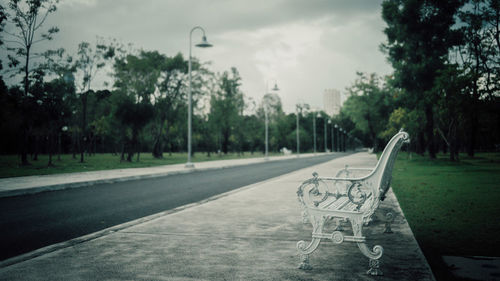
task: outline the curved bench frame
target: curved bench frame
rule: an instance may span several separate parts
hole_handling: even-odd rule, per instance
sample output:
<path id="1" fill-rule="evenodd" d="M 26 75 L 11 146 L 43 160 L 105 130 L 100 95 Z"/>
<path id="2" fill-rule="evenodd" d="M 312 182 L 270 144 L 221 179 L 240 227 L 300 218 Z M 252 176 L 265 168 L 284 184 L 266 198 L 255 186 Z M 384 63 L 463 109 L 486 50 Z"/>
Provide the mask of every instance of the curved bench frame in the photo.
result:
<path id="1" fill-rule="evenodd" d="M 390 186 L 395 159 L 403 143 L 408 143 L 410 139 L 408 134 L 402 130 L 393 136 L 386 146 L 375 168 L 371 169 L 364 168 L 360 169 L 346 168 L 339 171 L 335 177 L 319 177 L 317 173 L 313 173 L 313 178 L 302 183 L 297 192 L 298 198 L 303 208 L 303 219 L 310 221 L 313 227 L 311 242 L 299 241 L 297 246 L 301 259 L 300 269 L 308 270 L 312 269 L 309 260 L 309 255 L 315 251 L 320 243 L 321 239 L 330 239 L 334 244 L 339 244 L 345 241 L 356 243 L 363 254 L 369 258 L 369 269 L 367 273 L 371 275 L 382 275 L 379 266 L 379 260 L 383 254 L 383 246 L 377 245 L 370 249 L 366 244 L 366 239 L 362 233 L 363 225 L 367 225 L 371 220 L 372 216 L 379 205 L 380 201 L 383 201 Z M 340 220 L 349 220 L 352 226 L 353 235 L 349 236 L 342 234 Z M 328 220 L 337 218 L 337 227 L 333 233 L 324 233 L 323 228 Z M 359 177 L 354 176 L 358 173 L 367 174 Z"/>

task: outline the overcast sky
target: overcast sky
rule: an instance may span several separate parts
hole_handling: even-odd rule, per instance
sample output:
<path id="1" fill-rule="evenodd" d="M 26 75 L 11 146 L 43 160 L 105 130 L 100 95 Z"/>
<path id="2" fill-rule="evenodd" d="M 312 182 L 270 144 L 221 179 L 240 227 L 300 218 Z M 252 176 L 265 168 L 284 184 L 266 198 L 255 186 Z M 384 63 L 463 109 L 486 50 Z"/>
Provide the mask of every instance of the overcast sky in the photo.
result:
<path id="1" fill-rule="evenodd" d="M 208 41 L 213 44 L 213 48 L 193 48 L 193 55 L 204 61 L 212 61 L 212 71 L 222 72 L 234 66 L 238 69 L 242 78 L 242 89 L 245 95 L 260 101 L 266 90 L 266 82 L 273 83 L 276 79 L 280 89 L 279 94 L 286 112 L 293 111 L 296 102 L 305 102 L 322 109 L 322 97 L 325 89 L 334 88 L 342 91 L 354 81 L 356 71 L 375 72 L 381 75 L 388 74 L 392 71 L 383 53 L 379 52 L 379 45 L 386 40 L 383 31 L 385 25 L 381 17 L 381 0 L 254 0 L 250 1 L 219 0 L 60 0 L 57 12 L 46 22 L 46 28 L 56 24 L 61 30 L 51 43 L 54 47 L 63 47 L 73 53 L 80 41 L 95 42 L 95 36 L 110 37 L 146 50 L 156 50 L 170 56 L 180 52 L 187 55 L 189 48 L 189 32 L 192 27 L 199 25 L 205 29 Z M 200 31 L 194 31 L 193 42 L 199 41 L 202 35 Z M 92 85 L 97 88 L 102 85 Z"/>

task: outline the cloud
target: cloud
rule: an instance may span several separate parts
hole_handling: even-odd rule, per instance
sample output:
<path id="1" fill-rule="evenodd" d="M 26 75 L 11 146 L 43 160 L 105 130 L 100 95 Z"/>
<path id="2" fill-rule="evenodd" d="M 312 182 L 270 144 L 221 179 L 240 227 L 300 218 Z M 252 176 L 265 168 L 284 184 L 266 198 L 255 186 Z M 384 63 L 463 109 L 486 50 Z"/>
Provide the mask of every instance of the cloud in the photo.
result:
<path id="1" fill-rule="evenodd" d="M 64 7 L 66 6 L 75 7 L 88 6 L 86 7 L 92 6 L 96 6 L 97 2 L 97 0 L 62 0 L 64 1 L 60 1 L 60 3 L 59 7 Z"/>

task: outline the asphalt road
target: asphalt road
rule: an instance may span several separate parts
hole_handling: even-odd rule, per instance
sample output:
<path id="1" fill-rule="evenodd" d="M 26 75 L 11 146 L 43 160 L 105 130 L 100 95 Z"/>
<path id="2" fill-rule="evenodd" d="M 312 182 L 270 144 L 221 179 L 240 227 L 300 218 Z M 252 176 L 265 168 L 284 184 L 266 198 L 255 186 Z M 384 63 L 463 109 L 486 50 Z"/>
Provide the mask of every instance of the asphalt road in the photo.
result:
<path id="1" fill-rule="evenodd" d="M 0 198 L 0 260 L 4 260 L 39 248 L 75 238 L 126 222 L 208 198 L 212 196 L 268 179 L 303 168 L 322 163 L 347 154 L 336 154 L 316 157 L 302 158 L 242 166 L 216 170 L 203 171 L 148 179 L 138 180 L 56 191 L 14 197 Z"/>

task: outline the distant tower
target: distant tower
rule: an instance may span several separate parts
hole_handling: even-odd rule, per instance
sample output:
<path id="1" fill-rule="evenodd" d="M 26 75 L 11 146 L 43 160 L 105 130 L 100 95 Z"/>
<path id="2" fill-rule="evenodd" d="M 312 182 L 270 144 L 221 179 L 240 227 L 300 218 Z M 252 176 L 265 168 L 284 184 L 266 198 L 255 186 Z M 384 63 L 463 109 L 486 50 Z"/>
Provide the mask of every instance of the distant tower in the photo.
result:
<path id="1" fill-rule="evenodd" d="M 324 92 L 323 100 L 324 110 L 328 115 L 333 117 L 334 116 L 339 114 L 341 106 L 340 91 L 339 91 L 335 89 L 326 89 Z"/>

